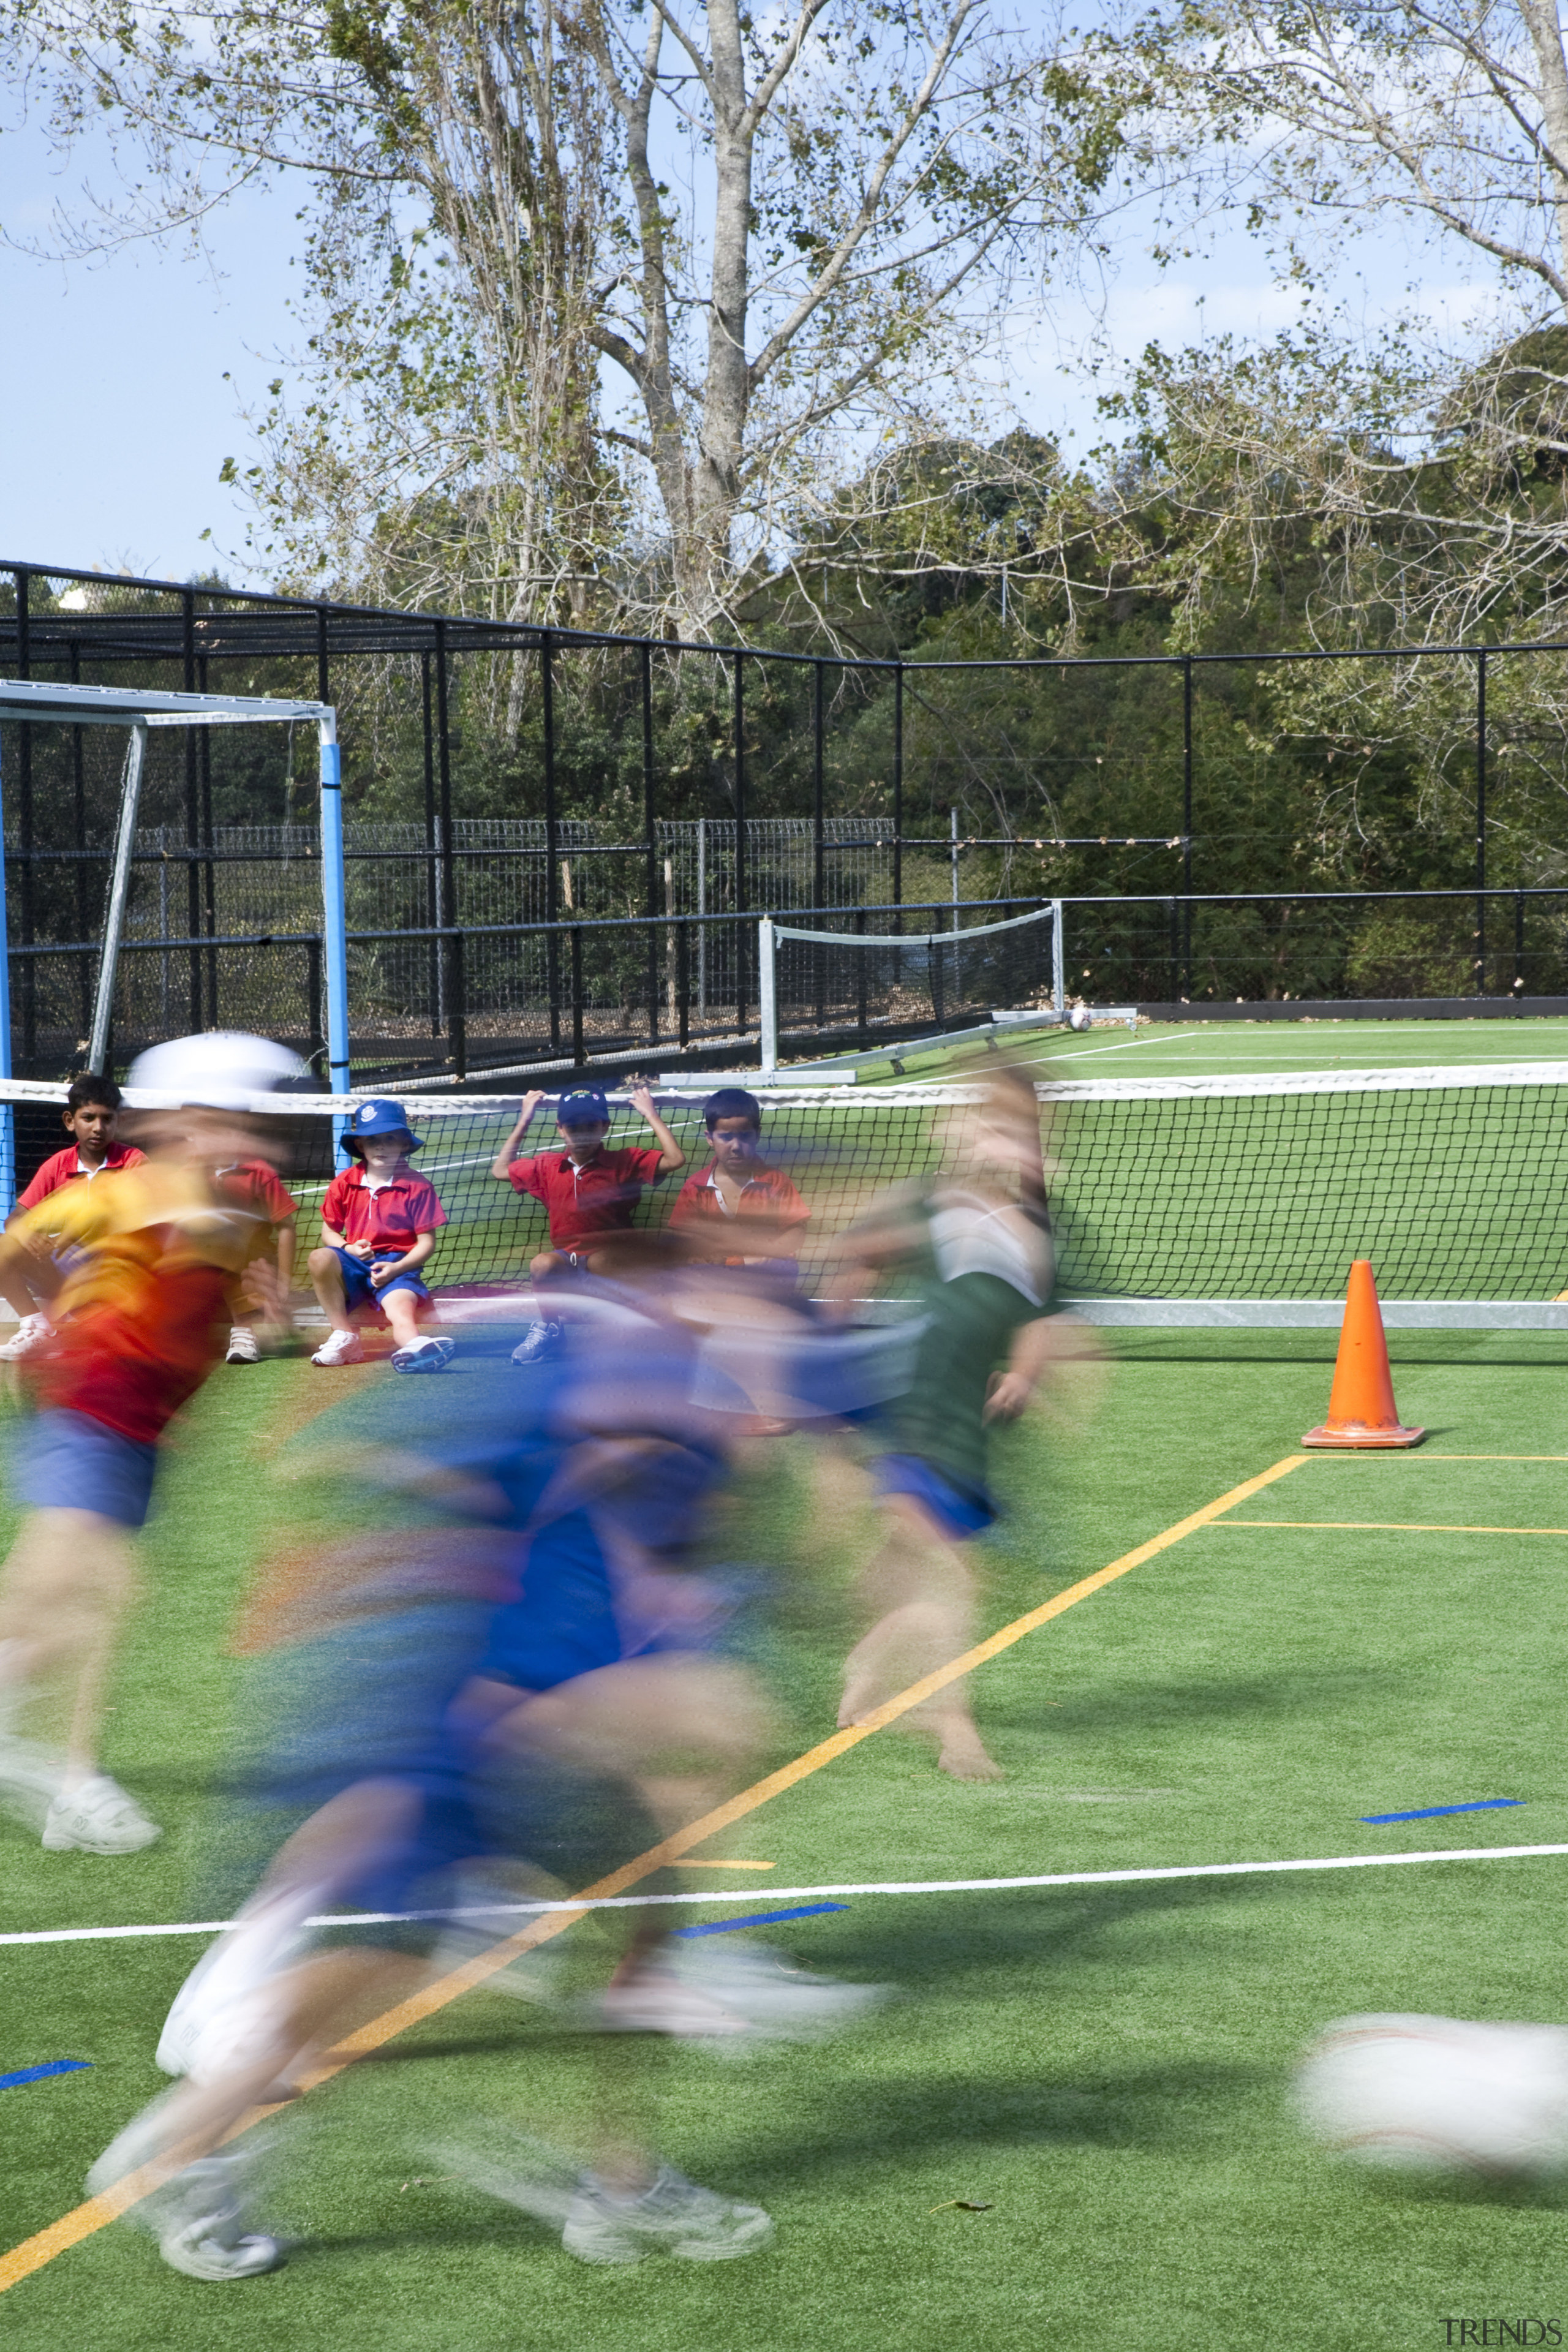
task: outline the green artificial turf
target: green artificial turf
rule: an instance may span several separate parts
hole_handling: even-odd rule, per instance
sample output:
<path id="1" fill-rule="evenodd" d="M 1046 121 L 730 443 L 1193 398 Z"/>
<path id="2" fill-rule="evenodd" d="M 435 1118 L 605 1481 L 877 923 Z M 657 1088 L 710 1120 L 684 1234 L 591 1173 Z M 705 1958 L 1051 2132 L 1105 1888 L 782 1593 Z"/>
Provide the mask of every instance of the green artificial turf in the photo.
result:
<path id="1" fill-rule="evenodd" d="M 1414 2009 L 1486 2018 L 1563 2018 L 1563 1861 L 1542 1859 L 1264 1878 L 879 1898 L 768 1932 L 770 1941 L 832 1974 L 898 1986 L 899 1998 L 855 2033 L 735 2062 L 622 2043 L 607 2056 L 673 2161 L 774 2213 L 777 2248 L 742 2263 L 597 2273 L 568 2260 L 540 2226 L 453 2180 L 430 2147 L 486 2115 L 568 2138 L 587 2111 L 606 2048 L 493 1992 L 469 1995 L 292 2112 L 279 2217 L 305 2241 L 283 2273 L 226 2287 L 181 2279 L 128 2227 L 105 2230 L 0 2297 L 0 2335 L 39 2352 L 330 2346 L 336 2352 L 860 2352 L 858 2347 L 1441 2345 L 1448 2318 L 1563 2315 L 1563 2200 L 1553 2189 L 1397 2186 L 1336 2168 L 1296 2134 L 1285 2096 L 1295 2053 L 1318 2022 L 1354 2010 Z M 1008 1779 L 994 1787 L 946 1782 L 915 1740 L 879 1733 L 716 1840 L 718 1853 L 771 1859 L 742 1907 L 765 1909 L 767 1886 L 1568 1842 L 1558 1654 L 1563 1538 L 1210 1527 L 1006 1651 L 975 1678 L 976 1713 Z M 196 1407 L 147 1548 L 147 1595 L 119 1677 L 109 1760 L 169 1826 L 160 1845 L 123 1862 L 43 1854 L 4 1829 L 4 1927 L 178 1919 L 210 1872 L 205 1848 L 243 1663 L 224 1652 L 234 1604 L 268 1548 L 309 1530 L 308 1490 L 269 1475 L 263 1452 L 323 1378 L 298 1362 L 216 1375 Z M 1000 1624 L 1293 1452 L 1325 1403 L 1332 1334 L 1116 1334 L 1099 1405 L 1070 1432 L 1033 1421 L 997 1444 L 1008 1520 L 984 1550 L 986 1624 Z M 1438 1460 L 1439 1454 L 1563 1454 L 1562 1342 L 1546 1336 L 1400 1334 L 1394 1346 L 1400 1411 L 1433 1433 L 1415 1454 L 1317 1458 L 1255 1497 L 1237 1517 L 1568 1526 L 1568 1464 Z M 161 2082 L 151 2057 L 163 2011 L 200 1944 L 152 1941 L 0 1948 L 0 2070 L 78 2056 L 92 2070 L 3 2092 L 5 2242 L 14 2243 L 75 2205 L 91 2157 Z M 804 1749 L 831 1727 L 837 1663 L 851 1630 L 841 1568 L 808 1532 L 802 1450 L 790 1440 L 761 1457 L 737 1540 L 780 1572 L 765 1648 L 785 1717 L 778 1753 Z M 1507 1795 L 1520 1810 L 1371 1828 L 1363 1814 Z M 412 1411 L 417 1387 L 356 1374 L 358 1415 Z"/>

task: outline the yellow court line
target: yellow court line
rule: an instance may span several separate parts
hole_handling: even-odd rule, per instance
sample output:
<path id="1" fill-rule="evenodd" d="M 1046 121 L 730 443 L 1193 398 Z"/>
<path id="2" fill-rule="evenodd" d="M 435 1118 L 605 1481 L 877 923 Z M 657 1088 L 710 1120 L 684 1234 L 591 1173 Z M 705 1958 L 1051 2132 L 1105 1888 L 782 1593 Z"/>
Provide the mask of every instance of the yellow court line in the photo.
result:
<path id="1" fill-rule="evenodd" d="M 1441 1461 L 1491 1461 L 1530 1463 L 1568 1463 L 1568 1454 L 1453 1454 L 1427 1453 L 1423 1449 L 1408 1458 Z"/>
<path id="2" fill-rule="evenodd" d="M 1090 1595 L 1166 1550 L 1315 1457 L 1295 1453 L 1017 1619 L 878 1707 L 857 1725 L 842 1728 L 799 1757 L 581 1892 L 582 1904 L 621 1893 L 799 1782 Z M 435 1981 L 346 2037 L 321 2065 L 301 2078 L 301 2090 L 310 2091 L 504 1969 L 521 1955 L 565 1931 L 586 1913 L 574 1909 L 548 1915 Z M 0 2257 L 1 2293 L 110 2222 L 167 2176 L 167 2163 L 142 2168 Z M 252 2110 L 227 2137 L 233 2139 L 273 2109 Z"/>
<path id="3" fill-rule="evenodd" d="M 1568 1537 L 1568 1528 L 1544 1528 L 1434 1523 L 1347 1521 L 1338 1522 L 1229 1519 L 1223 1524 L 1236 1528 L 1437 1532 L 1458 1532 L 1556 1537 Z"/>

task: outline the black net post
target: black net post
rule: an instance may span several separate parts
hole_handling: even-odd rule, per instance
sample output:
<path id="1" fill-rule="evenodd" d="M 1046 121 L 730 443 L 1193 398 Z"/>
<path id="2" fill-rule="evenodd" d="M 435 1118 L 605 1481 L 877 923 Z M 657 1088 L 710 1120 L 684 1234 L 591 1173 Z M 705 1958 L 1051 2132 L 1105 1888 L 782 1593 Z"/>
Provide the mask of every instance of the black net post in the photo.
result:
<path id="1" fill-rule="evenodd" d="M 868 1044 L 868 956 L 864 951 L 856 953 L 858 1018 L 857 1038 L 858 1045 L 864 1050 Z M 864 937 L 867 928 L 867 909 L 862 906 L 856 909 L 856 932 Z M 825 959 L 818 955 L 817 961 L 820 972 Z"/>
<path id="2" fill-rule="evenodd" d="M 1521 888 L 1515 891 L 1514 919 L 1514 968 L 1513 989 L 1516 995 L 1523 991 L 1524 983 L 1523 965 L 1524 956 L 1524 896 Z"/>
<path id="3" fill-rule="evenodd" d="M 944 971 L 943 967 L 944 949 L 939 935 L 931 934 L 928 950 L 931 992 L 931 996 L 934 1025 L 940 1028 L 944 1022 Z"/>
<path id="4" fill-rule="evenodd" d="M 572 1044 L 574 1066 L 581 1069 L 584 1063 L 583 958 L 582 947 L 583 925 L 574 921 L 570 928 L 570 964 Z"/>
<path id="5" fill-rule="evenodd" d="M 210 730 L 205 727 L 194 730 L 196 740 L 204 855 L 202 867 L 203 887 L 203 926 L 209 941 L 218 933 L 215 851 L 216 842 L 212 785 Z M 206 992 L 207 1021 L 214 1029 L 219 1026 L 218 983 L 218 950 L 210 945 L 206 952 Z M 207 663 L 204 655 L 197 663 L 198 690 L 205 692 L 207 688 Z"/>
<path id="6" fill-rule="evenodd" d="M 813 836 L 814 861 L 813 904 L 819 908 L 826 904 L 825 858 L 824 694 L 825 665 L 819 657 L 814 664 L 814 775 Z"/>
<path id="7" fill-rule="evenodd" d="M 1477 653 L 1477 688 L 1475 734 L 1476 779 L 1475 785 L 1476 903 L 1475 917 L 1475 992 L 1478 996 L 1486 995 L 1486 891 L 1487 688 L 1487 654 L 1484 648 Z"/>
<path id="8" fill-rule="evenodd" d="M 640 669 L 642 741 L 643 810 L 646 865 L 645 910 L 647 925 L 647 976 L 648 1034 L 650 1046 L 658 1044 L 658 890 L 651 646 L 646 642 L 640 646 Z"/>

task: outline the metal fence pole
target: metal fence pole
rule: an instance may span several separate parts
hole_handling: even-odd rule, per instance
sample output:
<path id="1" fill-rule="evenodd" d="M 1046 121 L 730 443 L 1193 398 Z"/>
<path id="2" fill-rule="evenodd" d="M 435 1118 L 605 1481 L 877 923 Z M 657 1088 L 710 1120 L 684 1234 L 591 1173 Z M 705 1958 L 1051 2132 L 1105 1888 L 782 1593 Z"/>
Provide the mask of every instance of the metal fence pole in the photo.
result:
<path id="1" fill-rule="evenodd" d="M 211 763 L 211 736 L 208 728 L 196 730 L 204 844 L 206 853 L 204 862 L 204 929 L 208 939 L 216 938 L 218 932 L 216 885 L 215 833 Z M 206 994 L 208 1020 L 213 1028 L 219 1026 L 218 985 L 218 952 L 215 946 L 206 950 L 207 981 Z M 197 664 L 197 690 L 207 690 L 207 667 L 205 656 Z"/>
<path id="2" fill-rule="evenodd" d="M 107 1075 L 114 989 L 131 880 L 131 871 L 148 734 L 144 722 L 132 725 L 124 766 L 112 871 L 87 1066 L 97 1075 Z"/>
<path id="3" fill-rule="evenodd" d="M 582 943 L 583 925 L 574 921 L 570 933 L 571 1009 L 574 1066 L 580 1070 L 584 1063 L 584 995 Z"/>
<path id="4" fill-rule="evenodd" d="M 1052 987 L 1053 1011 L 1057 1021 L 1066 1020 L 1064 911 L 1063 901 L 1058 898 L 1051 901 L 1052 916 Z"/>
<path id="5" fill-rule="evenodd" d="M 774 923 L 770 917 L 763 917 L 758 923 L 758 991 L 760 1042 L 760 1069 L 763 1076 L 770 1077 L 776 1072 L 778 1030 L 776 995 L 775 940 Z"/>
<path id="6" fill-rule="evenodd" d="M 1194 761 L 1193 702 L 1193 664 L 1189 655 L 1183 661 L 1183 734 L 1184 756 L 1183 808 L 1183 884 L 1180 993 L 1184 998 L 1190 997 L 1192 985 L 1192 932 Z"/>
<path id="7" fill-rule="evenodd" d="M 734 885 L 735 913 L 743 918 L 749 910 L 747 864 L 747 821 L 744 747 L 744 703 L 743 655 L 736 652 L 733 669 L 733 734 L 735 825 Z M 734 947 L 737 1031 L 743 1033 L 748 1024 L 747 931 L 744 923 L 737 920 L 734 929 Z"/>
<path id="8" fill-rule="evenodd" d="M 814 887 L 813 905 L 819 907 L 826 905 L 824 819 L 825 782 L 824 768 L 824 664 L 819 657 L 814 664 Z"/>
<path id="9" fill-rule="evenodd" d="M 87 839 L 83 728 L 72 728 L 73 837 L 77 853 L 74 898 L 79 940 L 89 938 L 91 919 L 88 904 L 87 865 Z M 80 1042 L 84 1051 L 90 1028 L 92 994 L 89 957 L 85 953 L 78 958 Z M 69 649 L 70 681 L 76 685 L 80 679 L 79 643 L 72 639 Z M 166 952 L 163 959 L 164 997 L 168 992 L 169 958 Z"/>
<path id="10" fill-rule="evenodd" d="M 902 869 L 904 727 L 903 665 L 899 661 L 894 669 L 893 815 L 893 902 L 895 909 L 901 909 L 903 894 Z M 901 913 L 894 912 L 894 934 L 901 931 Z"/>
<path id="11" fill-rule="evenodd" d="M 645 911 L 647 920 L 647 1003 L 649 1044 L 655 1046 L 658 1043 L 658 856 L 651 658 L 651 647 L 645 640 L 640 648 L 640 673 L 642 712 L 643 808 L 646 863 Z"/>
<path id="12" fill-rule="evenodd" d="M 546 920 L 552 927 L 557 920 L 559 908 L 558 827 L 556 795 L 552 633 L 546 627 L 540 636 L 543 743 L 543 773 L 545 802 Z M 547 990 L 550 1038 L 552 1053 L 560 1050 L 559 935 L 552 928 L 546 934 Z"/>
<path id="13" fill-rule="evenodd" d="M 426 863 L 426 921 L 433 929 L 441 922 L 443 862 L 438 855 L 430 654 L 421 652 L 422 730 L 426 841 L 429 854 Z M 429 943 L 429 990 L 431 1036 L 439 1038 L 445 1028 L 444 978 L 440 940 L 433 937 Z"/>
<path id="14" fill-rule="evenodd" d="M 1514 951 L 1514 971 L 1513 989 L 1516 995 L 1523 990 L 1524 924 L 1524 897 L 1521 889 L 1515 892 Z"/>
<path id="15" fill-rule="evenodd" d="M 22 944 L 32 944 L 35 935 L 33 848 L 33 781 L 31 729 L 24 724 L 19 730 L 17 751 L 17 855 L 19 868 Z M 30 1073 L 36 1065 L 37 1045 L 35 958 L 24 957 L 20 979 L 23 1066 Z M 18 676 L 25 680 L 30 677 L 30 572 L 19 567 L 15 574 L 16 609 Z"/>
<path id="16" fill-rule="evenodd" d="M 1486 995 L 1486 872 L 1487 708 L 1487 652 L 1482 648 L 1477 655 L 1476 756 L 1476 790 L 1475 811 L 1476 856 L 1475 992 L 1478 996 Z"/>
<path id="17" fill-rule="evenodd" d="M 0 788 L 0 1080 L 8 1080 L 13 1075 L 11 1036 L 7 908 L 5 865 L 4 851 L 4 793 Z M 14 1109 L 8 1101 L 0 1106 L 0 1216 L 8 1215 L 15 1202 L 16 1166 Z M 18 731 L 24 738 L 28 730 L 24 724 Z"/>
<path id="18" fill-rule="evenodd" d="M 466 1076 L 466 1010 L 460 942 L 457 934 L 458 913 L 451 787 L 448 698 L 449 688 L 445 621 L 436 622 L 437 741 L 439 792 L 438 824 L 441 853 L 441 926 L 448 1063 L 460 1079 Z"/>

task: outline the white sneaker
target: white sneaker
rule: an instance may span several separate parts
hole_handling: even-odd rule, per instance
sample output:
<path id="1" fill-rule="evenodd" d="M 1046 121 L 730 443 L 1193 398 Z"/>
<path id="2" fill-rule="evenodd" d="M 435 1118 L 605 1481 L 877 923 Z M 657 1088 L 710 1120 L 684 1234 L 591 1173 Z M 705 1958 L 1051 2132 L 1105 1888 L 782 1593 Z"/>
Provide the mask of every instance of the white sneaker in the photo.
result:
<path id="1" fill-rule="evenodd" d="M 688 1996 L 705 1999 L 742 2018 L 758 2039 L 803 2041 L 817 2039 L 863 2017 L 888 2000 L 895 1988 L 887 1985 L 843 1982 L 803 1969 L 767 1945 L 728 1935 L 722 1938 L 679 1939 L 672 1966 Z"/>
<path id="2" fill-rule="evenodd" d="M 557 1319 L 540 1318 L 535 1321 L 528 1334 L 511 1352 L 510 1362 L 521 1366 L 542 1362 L 552 1347 L 563 1338 L 563 1325 Z"/>
<path id="3" fill-rule="evenodd" d="M 161 1829 L 142 1812 L 136 1801 L 109 1776 L 98 1775 L 54 1796 L 45 1818 L 41 1841 L 45 1849 L 54 1851 L 78 1850 L 104 1854 L 119 1854 L 137 1852 L 161 1836 Z"/>
<path id="4" fill-rule="evenodd" d="M 598 1999 L 594 2014 L 602 2027 L 617 2032 L 660 2032 L 681 2038 L 724 2038 L 745 2035 L 752 2031 L 749 2018 L 667 1969 L 649 1966 L 621 1983 L 609 1985 Z"/>
<path id="5" fill-rule="evenodd" d="M 428 1373 L 441 1370 L 456 1353 L 456 1344 L 452 1339 L 430 1338 L 417 1342 L 411 1348 L 395 1349 L 389 1360 L 394 1370 L 401 1373 Z"/>
<path id="6" fill-rule="evenodd" d="M 615 2196 L 592 2174 L 583 2175 L 562 2231 L 564 2249 L 584 2262 L 603 2264 L 637 2263 L 651 2252 L 667 2252 L 684 2259 L 710 2262 L 739 2258 L 767 2247 L 774 2234 L 771 2219 L 761 2207 L 731 2200 L 691 2182 L 669 2166 L 662 2166 L 654 2182 L 637 2197 Z"/>
<path id="7" fill-rule="evenodd" d="M 356 1332 L 334 1330 L 310 1358 L 311 1363 L 323 1368 L 335 1368 L 364 1360 L 364 1352 L 363 1345 Z"/>
<path id="8" fill-rule="evenodd" d="M 54 1329 L 46 1315 L 36 1313 L 23 1318 L 15 1336 L 0 1348 L 0 1360 L 17 1360 L 30 1354 L 52 1337 Z"/>
<path id="9" fill-rule="evenodd" d="M 260 1349 L 253 1330 L 247 1327 L 231 1327 L 226 1361 L 228 1365 L 245 1365 L 259 1363 L 262 1360 Z"/>
<path id="10" fill-rule="evenodd" d="M 260 2233 L 237 2234 L 232 2211 L 223 2211 L 168 2229 L 160 2239 L 160 2252 L 165 2263 L 185 2275 L 203 2281 L 219 2282 L 263 2274 L 281 2266 L 286 2257 L 280 2242 Z"/>

